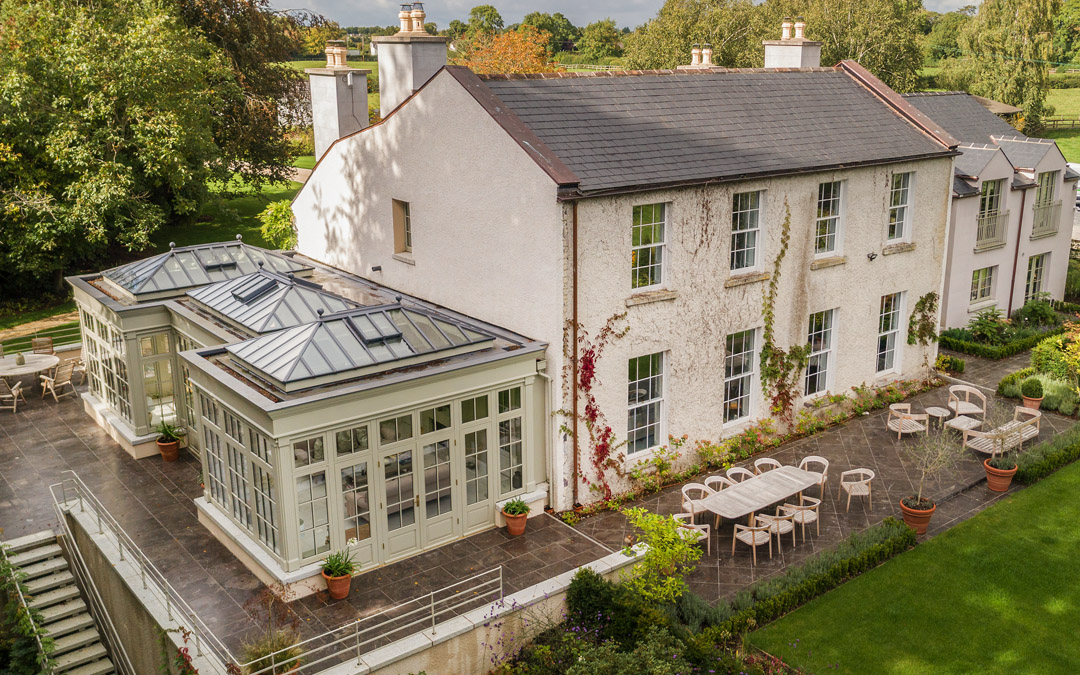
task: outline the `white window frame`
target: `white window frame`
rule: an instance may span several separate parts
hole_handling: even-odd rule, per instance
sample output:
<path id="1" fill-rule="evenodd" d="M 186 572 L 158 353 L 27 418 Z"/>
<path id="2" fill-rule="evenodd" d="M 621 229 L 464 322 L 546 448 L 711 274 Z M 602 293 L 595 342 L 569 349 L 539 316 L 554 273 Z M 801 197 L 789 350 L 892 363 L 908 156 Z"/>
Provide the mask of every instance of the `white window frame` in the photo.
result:
<path id="1" fill-rule="evenodd" d="M 753 418 L 757 407 L 756 394 L 758 383 L 759 369 L 758 365 L 760 347 L 759 332 L 756 328 L 733 332 L 725 336 L 724 377 L 724 386 L 722 416 L 722 426 L 726 427 L 740 425 Z M 750 335 L 751 347 L 749 352 L 744 350 L 733 354 L 727 345 L 737 336 L 746 334 Z M 731 403 L 745 398 L 746 402 L 745 408 L 740 416 L 728 420 L 728 411 Z M 744 364 L 749 362 L 749 370 L 742 370 L 736 376 L 728 373 L 737 358 Z M 729 397 L 729 383 L 734 383 L 740 381 L 740 391 L 737 397 Z M 749 356 L 748 360 L 743 357 Z"/>
<path id="2" fill-rule="evenodd" d="M 762 270 L 764 253 L 763 249 L 762 224 L 764 213 L 765 190 L 756 190 L 734 193 L 732 198 L 731 232 L 729 240 L 729 270 L 733 273 L 741 274 L 754 272 Z M 736 251 L 749 253 L 753 261 L 749 264 L 735 267 Z M 742 240 L 743 247 L 737 249 L 737 240 Z M 745 245 L 747 240 L 753 240 L 752 245 Z M 739 203 L 744 199 L 746 203 Z"/>
<path id="3" fill-rule="evenodd" d="M 1002 212 L 1003 195 L 1005 188 L 1005 179 L 997 179 L 995 180 L 984 180 L 980 187 L 980 197 L 978 218 L 981 219 L 997 215 Z M 993 208 L 986 208 L 992 204 Z"/>
<path id="4" fill-rule="evenodd" d="M 816 259 L 841 256 L 843 252 L 843 239 L 846 210 L 846 181 L 841 180 L 819 182 L 815 202 L 813 240 L 814 254 Z M 837 207 L 837 212 L 836 216 L 821 217 L 820 212 L 822 201 L 822 189 L 824 185 L 838 184 Z M 835 218 L 835 232 L 833 236 L 833 249 L 818 251 L 819 227 L 822 222 Z"/>
<path id="5" fill-rule="evenodd" d="M 628 360 L 627 380 L 628 408 L 626 435 L 627 443 L 626 456 L 638 456 L 663 445 L 666 438 L 666 397 L 668 354 L 662 351 L 633 357 Z M 655 443 L 649 446 L 635 447 L 634 433 L 655 427 L 654 435 Z M 642 360 L 655 358 L 659 359 L 659 373 L 651 372 L 642 378 L 640 369 Z M 635 418 L 639 414 L 644 414 L 646 419 L 645 424 L 639 424 Z M 631 367 L 635 368 L 636 377 L 631 379 Z M 658 385 L 650 381 L 659 377 Z"/>
<path id="6" fill-rule="evenodd" d="M 901 291 L 881 296 L 878 317 L 878 328 L 876 336 L 875 369 L 876 374 L 880 374 L 900 371 L 903 340 L 903 322 L 905 293 Z M 888 314 L 895 318 L 887 327 L 885 324 L 886 310 L 886 302 L 887 298 L 896 298 Z M 884 353 L 892 356 L 891 363 L 886 363 L 884 368 L 878 368 L 877 366 Z M 887 340 L 892 339 L 891 345 L 887 342 L 884 350 L 882 350 L 882 338 Z"/>
<path id="7" fill-rule="evenodd" d="M 656 203 L 635 205 L 632 210 L 631 219 L 631 290 L 637 293 L 661 288 L 665 282 L 667 273 L 667 244 L 669 204 L 662 202 Z M 647 228 L 653 229 L 651 234 L 655 235 L 658 224 L 660 231 L 660 241 L 650 240 L 649 244 L 634 244 L 635 236 Z M 651 284 L 637 285 L 639 270 L 655 268 L 657 277 Z M 639 257 L 643 251 L 658 252 L 660 262 L 648 265 L 638 265 Z M 644 208 L 650 208 L 650 221 L 644 222 Z M 661 217 L 658 222 L 655 218 L 656 208 L 660 209 Z"/>
<path id="8" fill-rule="evenodd" d="M 992 300 L 994 296 L 994 289 L 997 265 L 995 265 L 973 270 L 972 278 L 971 291 L 969 297 L 969 304 L 974 305 L 986 302 Z"/>
<path id="9" fill-rule="evenodd" d="M 809 317 L 808 322 L 807 343 L 809 347 L 807 367 L 804 373 L 804 384 L 803 391 L 805 397 L 812 398 L 823 395 L 832 389 L 833 382 L 836 347 L 836 308 L 812 313 Z M 819 380 L 820 388 L 814 391 L 809 391 L 811 373 L 809 364 L 816 359 L 825 361 L 825 367 L 817 372 L 825 374 Z M 815 326 L 815 317 L 821 315 L 823 319 L 821 329 Z M 815 345 L 815 336 L 822 336 L 823 340 Z"/>
<path id="10" fill-rule="evenodd" d="M 888 211 L 888 221 L 886 225 L 886 240 L 890 243 L 906 242 L 911 241 L 913 198 L 915 182 L 915 172 L 896 172 L 890 175 Z M 891 231 L 894 225 L 898 223 L 900 231 L 897 235 L 893 236 Z M 898 188 L 895 183 L 897 178 L 907 182 Z M 894 214 L 902 210 L 902 215 L 898 218 L 894 218 Z"/>
<path id="11" fill-rule="evenodd" d="M 1049 252 L 1045 252 L 1040 254 L 1029 256 L 1028 261 L 1027 270 L 1025 278 L 1025 283 L 1024 304 L 1026 304 L 1037 294 L 1043 291 L 1045 285 L 1049 267 Z M 1036 278 L 1033 280 L 1033 271 Z M 1033 285 L 1033 281 L 1038 282 Z"/>
<path id="12" fill-rule="evenodd" d="M 1055 170 L 1053 171 L 1040 172 L 1036 177 L 1037 187 L 1034 207 L 1046 207 L 1052 205 L 1055 200 L 1056 194 L 1056 188 L 1059 181 L 1058 177 L 1060 172 Z"/>

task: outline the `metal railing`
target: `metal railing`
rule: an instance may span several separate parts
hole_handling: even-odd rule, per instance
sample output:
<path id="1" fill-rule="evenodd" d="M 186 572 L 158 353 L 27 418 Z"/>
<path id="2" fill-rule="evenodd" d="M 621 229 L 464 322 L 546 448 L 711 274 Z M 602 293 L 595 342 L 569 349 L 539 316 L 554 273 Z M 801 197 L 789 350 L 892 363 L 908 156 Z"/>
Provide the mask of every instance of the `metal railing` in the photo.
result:
<path id="1" fill-rule="evenodd" d="M 975 249 L 977 251 L 995 247 L 1004 244 L 1009 215 L 1009 210 L 992 212 L 978 217 L 977 237 Z"/>
<path id="2" fill-rule="evenodd" d="M 367 617 L 358 619 L 338 628 L 239 666 L 248 675 L 277 675 L 283 673 L 313 673 L 355 659 L 356 665 L 362 665 L 361 659 L 363 655 L 394 641 L 421 632 L 430 632 L 433 637 L 437 635 L 439 622 L 489 603 L 503 602 L 504 594 L 502 567 L 500 566 Z"/>
<path id="3" fill-rule="evenodd" d="M 89 507 L 96 519 L 99 534 L 105 534 L 106 528 L 115 540 L 122 561 L 126 561 L 139 568 L 140 582 L 143 590 L 160 595 L 160 601 L 165 605 L 168 620 L 182 623 L 191 622 L 184 627 L 190 631 L 197 657 L 208 653 L 217 658 L 223 666 L 237 662 L 230 651 L 197 615 L 157 568 L 146 556 L 77 475 L 72 471 L 63 471 L 61 482 L 49 486 L 59 521 L 71 543 L 70 549 L 78 551 L 63 512 L 64 508 L 77 509 L 83 514 Z M 91 581 L 87 588 L 93 588 L 96 596 L 95 585 Z"/>
<path id="4" fill-rule="evenodd" d="M 623 66 L 608 65 L 588 64 L 571 64 L 554 62 L 553 65 L 558 68 L 564 68 L 568 70 L 608 71 L 620 71 L 627 70 L 627 68 Z"/>
<path id="5" fill-rule="evenodd" d="M 32 338 L 51 337 L 55 346 L 59 346 L 78 343 L 82 341 L 80 323 L 75 321 L 41 330 L 37 330 L 5 340 L 0 343 L 4 354 L 13 354 L 19 352 L 26 352 L 32 350 Z"/>
<path id="6" fill-rule="evenodd" d="M 1034 217 L 1031 238 L 1035 238 L 1054 235 L 1058 232 L 1061 218 L 1061 200 L 1057 200 L 1048 204 L 1034 206 Z"/>
<path id="7" fill-rule="evenodd" d="M 19 572 L 11 563 L 10 559 L 7 555 L 6 546 L 0 543 L 0 552 L 14 577 L 13 582 L 18 601 L 22 609 L 23 614 L 27 619 L 34 634 L 34 638 L 38 648 L 39 664 L 46 675 L 52 675 L 55 671 L 55 666 L 50 655 L 46 651 L 40 637 L 41 628 L 38 627 L 22 589 L 22 580 L 19 576 Z"/>

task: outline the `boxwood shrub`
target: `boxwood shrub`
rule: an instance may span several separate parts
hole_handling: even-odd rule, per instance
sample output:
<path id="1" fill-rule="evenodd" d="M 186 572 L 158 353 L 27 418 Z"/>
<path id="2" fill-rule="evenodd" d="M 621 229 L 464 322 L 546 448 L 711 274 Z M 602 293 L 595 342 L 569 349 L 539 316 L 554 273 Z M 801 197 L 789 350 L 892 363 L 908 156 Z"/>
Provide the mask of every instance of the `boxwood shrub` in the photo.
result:
<path id="1" fill-rule="evenodd" d="M 1016 455 L 1018 470 L 1014 477 L 1018 482 L 1029 484 L 1044 478 L 1058 469 L 1080 458 L 1080 423 L 1044 442 L 1037 444 Z"/>
<path id="2" fill-rule="evenodd" d="M 951 335 L 946 331 L 941 334 L 939 338 L 940 346 L 950 350 L 965 353 L 984 358 L 996 360 L 1008 357 L 1031 348 L 1049 336 L 1058 335 L 1065 331 L 1065 327 L 1057 327 L 1045 332 L 1029 336 L 1001 345 L 992 345 L 982 344 Z"/>
<path id="3" fill-rule="evenodd" d="M 1065 345 L 1065 335 L 1055 335 L 1040 341 L 1032 350 L 1030 365 L 1038 372 L 1050 375 L 1057 379 L 1064 380 L 1069 377 L 1069 367 L 1064 355 Z"/>

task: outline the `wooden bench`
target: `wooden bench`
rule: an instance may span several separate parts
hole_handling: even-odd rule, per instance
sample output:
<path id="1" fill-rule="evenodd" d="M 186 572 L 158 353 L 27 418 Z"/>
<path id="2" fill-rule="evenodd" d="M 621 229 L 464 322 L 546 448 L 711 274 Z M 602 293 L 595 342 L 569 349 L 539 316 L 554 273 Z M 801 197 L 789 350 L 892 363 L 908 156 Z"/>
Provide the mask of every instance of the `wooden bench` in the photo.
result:
<path id="1" fill-rule="evenodd" d="M 1041 412 L 1036 410 L 1016 405 L 1013 420 L 988 431 L 963 430 L 963 446 L 984 454 L 994 455 L 1015 449 L 1021 449 L 1024 441 L 1037 437 L 1040 432 L 1040 424 Z"/>

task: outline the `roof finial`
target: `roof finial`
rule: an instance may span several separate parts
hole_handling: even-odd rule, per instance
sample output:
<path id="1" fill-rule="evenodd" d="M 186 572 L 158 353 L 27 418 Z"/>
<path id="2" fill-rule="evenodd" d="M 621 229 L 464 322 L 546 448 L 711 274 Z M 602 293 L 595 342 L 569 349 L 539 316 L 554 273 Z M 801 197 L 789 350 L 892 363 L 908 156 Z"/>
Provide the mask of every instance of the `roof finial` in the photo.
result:
<path id="1" fill-rule="evenodd" d="M 257 263 L 258 267 L 261 269 L 262 269 L 264 265 L 264 261 L 260 260 Z"/>
<path id="2" fill-rule="evenodd" d="M 294 274 L 293 272 L 288 272 L 287 274 L 287 278 L 291 281 L 293 280 L 295 275 Z"/>
<path id="3" fill-rule="evenodd" d="M 237 233 L 235 238 L 236 238 L 237 241 L 242 241 L 242 234 Z"/>
<path id="4" fill-rule="evenodd" d="M 396 295 L 395 298 L 396 302 L 399 304 L 402 302 L 403 296 L 399 295 Z"/>
<path id="5" fill-rule="evenodd" d="M 324 308 L 317 308 L 316 312 L 320 320 L 323 316 L 324 312 Z"/>
<path id="6" fill-rule="evenodd" d="M 174 242 L 169 242 L 168 247 L 169 245 L 170 250 L 175 249 L 176 245 L 176 243 Z"/>

